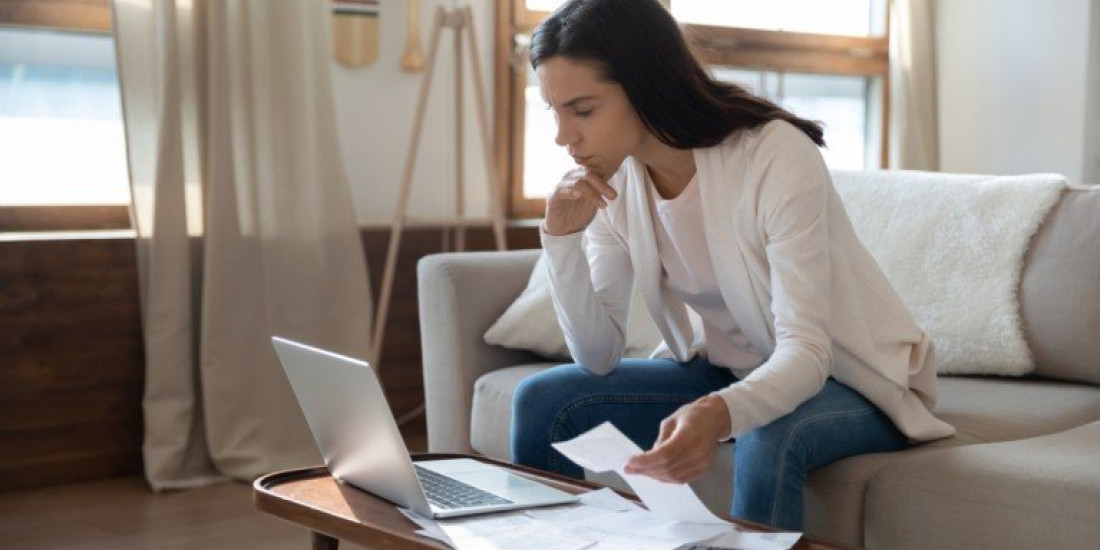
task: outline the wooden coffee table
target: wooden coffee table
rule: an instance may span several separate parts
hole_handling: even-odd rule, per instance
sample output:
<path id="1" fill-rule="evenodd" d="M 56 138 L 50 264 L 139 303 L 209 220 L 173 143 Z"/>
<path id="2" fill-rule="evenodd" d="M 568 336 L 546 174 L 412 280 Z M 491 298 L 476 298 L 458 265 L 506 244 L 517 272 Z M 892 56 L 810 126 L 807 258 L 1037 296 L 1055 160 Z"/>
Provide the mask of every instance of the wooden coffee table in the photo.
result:
<path id="1" fill-rule="evenodd" d="M 374 549 L 398 550 L 445 549 L 451 548 L 439 542 L 416 534 L 418 527 L 402 515 L 393 504 L 363 491 L 336 481 L 323 466 L 272 473 L 259 478 L 253 483 L 253 502 L 258 509 L 307 528 L 312 532 L 312 548 L 316 550 L 336 550 L 341 538 Z M 600 488 L 597 484 L 564 477 L 479 456 L 429 453 L 413 455 L 413 460 L 469 458 L 507 468 L 519 474 L 571 493 L 579 493 Z M 837 546 L 803 537 L 794 548 L 801 550 L 844 550 L 850 547 Z M 773 531 L 769 527 L 738 520 L 730 520 L 746 530 Z M 637 499 L 632 495 L 623 493 L 627 498 Z"/>

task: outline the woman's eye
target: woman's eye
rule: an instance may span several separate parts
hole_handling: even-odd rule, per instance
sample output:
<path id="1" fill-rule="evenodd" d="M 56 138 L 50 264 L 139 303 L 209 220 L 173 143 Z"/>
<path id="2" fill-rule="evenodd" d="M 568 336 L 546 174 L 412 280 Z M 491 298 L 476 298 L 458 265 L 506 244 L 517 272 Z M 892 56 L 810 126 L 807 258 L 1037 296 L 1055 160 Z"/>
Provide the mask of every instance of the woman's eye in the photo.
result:
<path id="1" fill-rule="evenodd" d="M 592 110 L 588 110 L 586 111 L 576 111 L 577 116 L 582 118 L 586 118 L 592 114 Z"/>

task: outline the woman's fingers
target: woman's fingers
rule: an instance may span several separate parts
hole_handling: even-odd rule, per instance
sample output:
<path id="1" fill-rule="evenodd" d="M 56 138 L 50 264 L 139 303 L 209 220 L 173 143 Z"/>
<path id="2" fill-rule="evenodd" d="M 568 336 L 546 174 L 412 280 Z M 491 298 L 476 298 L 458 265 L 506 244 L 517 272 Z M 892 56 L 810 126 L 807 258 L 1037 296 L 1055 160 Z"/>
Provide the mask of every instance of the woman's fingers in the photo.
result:
<path id="1" fill-rule="evenodd" d="M 716 449 L 715 442 L 706 437 L 706 431 L 691 421 L 695 410 L 690 404 L 683 407 L 661 422 L 657 439 L 652 449 L 631 458 L 625 469 L 627 473 L 645 475 L 661 481 L 673 483 L 685 483 L 702 477 L 712 466 Z"/>
<path id="2" fill-rule="evenodd" d="M 650 451 L 636 456 L 629 462 L 626 469 L 627 473 L 644 475 L 662 481 L 672 483 L 686 483 L 702 477 L 709 469 L 711 465 L 711 459 L 707 453 L 688 453 L 686 448 L 666 445 L 657 447 Z"/>
<path id="3" fill-rule="evenodd" d="M 586 200 L 599 208 L 606 208 L 607 202 L 591 184 L 586 180 L 582 179 L 572 184 L 570 197 L 576 199 L 581 199 Z"/>
<path id="4" fill-rule="evenodd" d="M 591 221 L 599 209 L 607 206 L 608 196 L 614 197 L 616 194 L 600 176 L 583 168 L 578 168 L 566 173 L 554 191 L 547 200 L 544 227 L 548 234 L 555 235 L 571 234 L 584 229 Z"/>
<path id="5" fill-rule="evenodd" d="M 605 179 L 595 172 L 585 169 L 583 172 L 583 179 L 588 182 L 596 193 L 608 201 L 616 198 L 617 194 L 613 188 L 607 183 Z"/>
<path id="6" fill-rule="evenodd" d="M 568 197 L 574 199 L 584 198 L 596 206 L 602 208 L 606 206 L 607 202 L 616 196 L 615 191 L 597 173 L 582 169 L 575 169 L 566 175 L 560 186 L 569 191 Z"/>

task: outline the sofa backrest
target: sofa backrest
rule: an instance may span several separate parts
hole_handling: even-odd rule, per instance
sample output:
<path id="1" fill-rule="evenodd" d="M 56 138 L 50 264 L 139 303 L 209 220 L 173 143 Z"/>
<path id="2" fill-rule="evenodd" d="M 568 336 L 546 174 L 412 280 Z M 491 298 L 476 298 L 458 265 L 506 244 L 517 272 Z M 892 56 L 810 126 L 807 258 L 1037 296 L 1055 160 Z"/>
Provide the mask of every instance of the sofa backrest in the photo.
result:
<path id="1" fill-rule="evenodd" d="M 1035 360 L 1035 374 L 1054 378 L 1100 384 L 1100 185 L 1088 188 L 1075 188 L 1065 191 L 1060 201 L 1051 211 L 1031 241 L 1026 257 L 1019 290 L 1021 313 L 1026 338 Z"/>

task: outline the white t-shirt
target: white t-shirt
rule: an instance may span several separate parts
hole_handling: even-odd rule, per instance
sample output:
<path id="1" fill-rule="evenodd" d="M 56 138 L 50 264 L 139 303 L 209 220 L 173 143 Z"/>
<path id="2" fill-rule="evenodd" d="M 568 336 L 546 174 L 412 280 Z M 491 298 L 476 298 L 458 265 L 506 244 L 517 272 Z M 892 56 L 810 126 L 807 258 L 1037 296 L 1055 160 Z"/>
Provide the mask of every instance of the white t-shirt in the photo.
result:
<path id="1" fill-rule="evenodd" d="M 663 269 L 661 284 L 669 287 L 701 318 L 705 346 L 703 350 L 712 364 L 732 369 L 739 378 L 744 378 L 753 369 L 763 363 L 765 358 L 753 346 L 738 324 L 733 313 L 721 296 L 714 269 L 704 236 L 698 178 L 697 174 L 677 198 L 665 199 L 658 193 L 647 171 L 646 185 L 660 261 Z"/>

